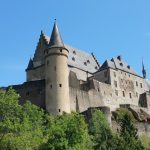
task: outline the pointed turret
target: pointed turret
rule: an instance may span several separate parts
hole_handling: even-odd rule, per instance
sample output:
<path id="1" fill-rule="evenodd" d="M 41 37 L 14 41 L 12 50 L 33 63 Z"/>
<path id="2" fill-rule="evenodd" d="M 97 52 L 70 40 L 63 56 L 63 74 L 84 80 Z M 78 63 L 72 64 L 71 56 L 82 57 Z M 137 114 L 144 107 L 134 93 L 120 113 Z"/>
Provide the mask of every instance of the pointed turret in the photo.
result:
<path id="1" fill-rule="evenodd" d="M 30 58 L 27 69 L 26 70 L 26 71 L 29 70 L 33 69 L 33 60 Z"/>
<path id="2" fill-rule="evenodd" d="M 49 44 L 45 54 L 45 71 L 46 91 L 46 100 L 45 102 L 46 106 L 46 110 L 51 113 L 56 115 L 61 114 L 64 112 L 70 113 L 70 106 L 69 87 L 69 82 L 68 78 L 69 74 L 68 63 L 68 58 L 69 52 L 67 48 L 66 49 L 62 40 L 57 26 L 56 21 L 55 21 L 51 36 Z"/>
<path id="3" fill-rule="evenodd" d="M 61 37 L 58 27 L 56 21 L 55 21 L 52 32 L 49 44 L 49 47 L 64 47 L 64 44 Z"/>
<path id="4" fill-rule="evenodd" d="M 144 80 L 146 77 L 146 70 L 142 59 L 142 72 Z"/>

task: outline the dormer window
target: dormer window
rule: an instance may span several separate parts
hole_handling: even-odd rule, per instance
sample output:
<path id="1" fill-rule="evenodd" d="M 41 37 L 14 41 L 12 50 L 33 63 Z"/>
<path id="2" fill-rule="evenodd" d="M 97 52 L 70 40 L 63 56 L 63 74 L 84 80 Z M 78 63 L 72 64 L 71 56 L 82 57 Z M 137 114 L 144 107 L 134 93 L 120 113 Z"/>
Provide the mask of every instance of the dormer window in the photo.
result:
<path id="1" fill-rule="evenodd" d="M 74 49 L 73 54 L 75 54 L 76 56 L 76 51 Z"/>
<path id="2" fill-rule="evenodd" d="M 87 63 L 90 63 L 89 59 L 88 61 L 87 59 Z"/>
<path id="3" fill-rule="evenodd" d="M 121 64 L 119 65 L 123 67 L 123 63 L 119 63 Z"/>
<path id="4" fill-rule="evenodd" d="M 114 59 L 112 57 L 111 61 L 114 62 Z"/>
<path id="5" fill-rule="evenodd" d="M 127 68 L 130 69 L 130 66 L 128 64 Z"/>
<path id="6" fill-rule="evenodd" d="M 84 65 L 87 66 L 87 64 L 88 63 L 84 62 Z"/>
<path id="7" fill-rule="evenodd" d="M 75 61 L 75 57 L 72 57 L 72 60 Z"/>
<path id="8" fill-rule="evenodd" d="M 95 67 L 96 71 L 98 68 L 96 65 Z"/>
<path id="9" fill-rule="evenodd" d="M 118 56 L 117 59 L 121 61 L 121 56 Z"/>

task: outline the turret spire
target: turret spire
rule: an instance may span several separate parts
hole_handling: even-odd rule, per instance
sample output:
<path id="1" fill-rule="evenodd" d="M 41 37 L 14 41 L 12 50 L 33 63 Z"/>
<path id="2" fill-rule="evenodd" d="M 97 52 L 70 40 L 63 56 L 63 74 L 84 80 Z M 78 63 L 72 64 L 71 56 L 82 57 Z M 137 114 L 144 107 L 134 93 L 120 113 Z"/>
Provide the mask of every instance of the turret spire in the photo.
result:
<path id="1" fill-rule="evenodd" d="M 146 77 L 146 70 L 144 66 L 143 59 L 142 60 L 142 72 L 144 80 Z"/>
<path id="2" fill-rule="evenodd" d="M 56 21 L 56 18 L 54 24 L 53 29 L 51 35 L 51 36 L 49 44 L 50 47 L 64 47 L 64 43 L 63 42 L 60 34 L 59 31 Z"/>

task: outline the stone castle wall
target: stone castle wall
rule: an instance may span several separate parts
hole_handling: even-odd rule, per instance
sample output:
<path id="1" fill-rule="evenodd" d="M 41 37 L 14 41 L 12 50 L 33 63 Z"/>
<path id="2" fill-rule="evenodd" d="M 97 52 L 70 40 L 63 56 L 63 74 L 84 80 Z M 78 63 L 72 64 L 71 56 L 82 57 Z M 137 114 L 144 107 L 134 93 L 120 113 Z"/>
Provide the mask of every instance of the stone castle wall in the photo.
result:
<path id="1" fill-rule="evenodd" d="M 27 100 L 36 105 L 44 109 L 45 109 L 45 80 L 41 80 L 37 81 L 34 81 L 26 82 L 20 85 L 16 85 L 12 86 L 13 90 L 14 88 L 19 95 L 20 97 L 20 104 L 24 104 Z"/>
<path id="2" fill-rule="evenodd" d="M 26 73 L 27 82 L 30 81 L 42 80 L 45 79 L 45 65 L 42 65 L 42 66 L 34 68 L 34 69 L 30 70 L 29 69 Z"/>

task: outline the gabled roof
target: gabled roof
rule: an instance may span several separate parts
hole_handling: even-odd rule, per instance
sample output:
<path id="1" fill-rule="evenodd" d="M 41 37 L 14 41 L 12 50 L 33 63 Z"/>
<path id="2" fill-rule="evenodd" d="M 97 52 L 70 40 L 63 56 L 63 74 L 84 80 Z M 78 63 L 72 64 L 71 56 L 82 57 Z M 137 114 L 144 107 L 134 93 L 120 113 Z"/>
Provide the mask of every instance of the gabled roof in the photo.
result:
<path id="1" fill-rule="evenodd" d="M 100 70 L 103 70 L 107 68 L 118 69 L 132 74 L 137 75 L 137 73 L 130 67 L 131 66 L 127 64 L 121 57 L 121 56 L 116 57 L 118 58 L 113 58 L 110 60 L 106 60 L 100 68 Z"/>
<path id="2" fill-rule="evenodd" d="M 103 69 L 110 68 L 115 69 L 115 65 L 114 62 L 110 61 L 111 60 L 106 60 L 102 65 L 100 68 L 100 70 L 105 70 Z"/>
<path id="3" fill-rule="evenodd" d="M 30 58 L 27 69 L 25 70 L 29 70 L 33 69 L 34 65 L 33 67 L 33 60 Z"/>
<path id="4" fill-rule="evenodd" d="M 69 50 L 68 65 L 81 69 L 85 71 L 88 71 L 89 73 L 93 73 L 97 71 L 99 68 L 98 64 L 97 63 L 92 55 L 93 54 L 90 54 L 86 52 L 80 50 L 72 47 L 68 45 L 65 45 L 65 47 Z"/>
<path id="5" fill-rule="evenodd" d="M 80 50 L 76 48 L 74 48 L 66 44 L 64 44 L 64 47 L 68 49 L 69 53 L 68 58 L 68 65 L 81 69 L 85 71 L 87 71 L 91 73 L 92 73 L 96 72 L 99 68 L 99 66 L 96 61 L 92 54 L 90 54 L 82 50 Z M 48 36 L 44 34 L 45 39 L 48 43 L 50 41 L 50 37 L 48 37 Z"/>
<path id="6" fill-rule="evenodd" d="M 42 41 L 47 45 L 48 45 L 49 41 L 47 41 L 47 37 L 46 39 L 44 32 L 42 30 L 40 36 L 38 43 L 37 42 L 37 47 L 36 48 L 37 50 L 40 45 Z"/>

